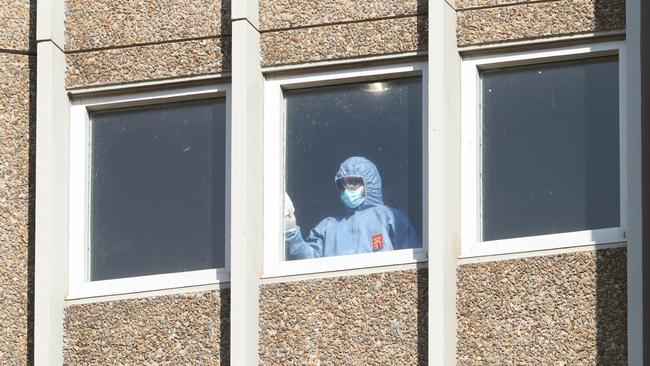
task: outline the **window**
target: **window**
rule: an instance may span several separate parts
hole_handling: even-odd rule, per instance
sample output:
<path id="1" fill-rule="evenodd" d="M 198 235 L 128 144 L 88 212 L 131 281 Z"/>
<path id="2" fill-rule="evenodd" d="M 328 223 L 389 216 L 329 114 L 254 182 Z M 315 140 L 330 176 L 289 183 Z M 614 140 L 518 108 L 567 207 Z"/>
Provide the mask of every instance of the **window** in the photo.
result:
<path id="1" fill-rule="evenodd" d="M 277 184 L 265 184 L 266 210 L 265 276 L 271 276 L 414 262 L 425 259 L 423 241 L 423 213 L 426 207 L 423 203 L 423 155 L 426 108 L 424 64 L 372 68 L 360 71 L 322 73 L 266 80 L 266 135 L 268 144 L 265 176 Z"/>
<path id="2" fill-rule="evenodd" d="M 227 278 L 226 211 L 227 103 L 224 89 L 197 88 L 173 93 L 153 93 L 124 97 L 82 99 L 73 102 L 71 128 L 71 221 L 70 297 L 83 297 L 213 283 Z"/>
<path id="3" fill-rule="evenodd" d="M 462 256 L 485 255 L 624 241 L 624 219 L 621 208 L 625 196 L 622 192 L 621 151 L 624 122 L 619 111 L 619 57 L 623 57 L 616 44 L 602 44 L 595 46 L 466 60 L 463 67 L 463 118 L 462 180 L 464 185 L 462 197 L 463 221 Z"/>

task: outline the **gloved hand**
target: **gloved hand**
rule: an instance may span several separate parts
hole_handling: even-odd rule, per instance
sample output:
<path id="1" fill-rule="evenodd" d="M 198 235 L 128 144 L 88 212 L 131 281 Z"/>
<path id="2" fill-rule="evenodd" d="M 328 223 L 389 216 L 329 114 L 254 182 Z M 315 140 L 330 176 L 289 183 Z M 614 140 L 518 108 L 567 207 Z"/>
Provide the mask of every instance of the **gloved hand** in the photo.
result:
<path id="1" fill-rule="evenodd" d="M 284 204 L 284 227 L 285 231 L 292 231 L 296 229 L 296 219 L 294 214 L 295 210 L 294 206 L 289 196 L 285 191 Z"/>

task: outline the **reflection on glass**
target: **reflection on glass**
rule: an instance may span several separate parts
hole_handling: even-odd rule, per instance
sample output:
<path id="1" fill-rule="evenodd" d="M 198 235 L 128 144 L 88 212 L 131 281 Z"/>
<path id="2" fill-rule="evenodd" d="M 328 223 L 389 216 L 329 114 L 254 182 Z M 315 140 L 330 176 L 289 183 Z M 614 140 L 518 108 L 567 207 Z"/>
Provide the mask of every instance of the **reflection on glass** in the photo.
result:
<path id="1" fill-rule="evenodd" d="M 517 67 L 481 72 L 482 92 L 482 188 L 482 241 L 614 227 L 619 227 L 619 149 L 618 62 L 614 57 L 596 60 L 566 62 L 528 67 Z"/>
<path id="2" fill-rule="evenodd" d="M 421 81 L 418 77 L 395 80 L 299 90 L 286 92 L 286 155 L 285 234 L 286 258 L 290 260 L 374 252 L 421 247 L 422 209 L 422 106 Z"/>
<path id="3" fill-rule="evenodd" d="M 390 82 L 374 82 L 372 83 L 366 83 L 361 85 L 361 89 L 368 92 L 379 93 L 389 90 L 390 86 Z"/>
<path id="4" fill-rule="evenodd" d="M 210 100 L 92 113 L 91 133 L 90 276 L 91 281 L 128 277 L 224 267 L 225 247 L 225 104 L 223 100 Z"/>

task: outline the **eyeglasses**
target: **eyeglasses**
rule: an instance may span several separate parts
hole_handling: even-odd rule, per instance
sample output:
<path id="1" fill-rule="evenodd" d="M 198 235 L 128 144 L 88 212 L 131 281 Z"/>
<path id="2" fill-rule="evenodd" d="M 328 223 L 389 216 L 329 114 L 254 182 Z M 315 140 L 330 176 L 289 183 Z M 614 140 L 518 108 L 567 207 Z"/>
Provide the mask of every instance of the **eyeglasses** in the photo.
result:
<path id="1" fill-rule="evenodd" d="M 355 190 L 364 185 L 363 179 L 360 177 L 356 177 L 350 176 L 348 177 L 344 177 L 338 180 L 337 183 L 340 189 L 342 189 Z"/>

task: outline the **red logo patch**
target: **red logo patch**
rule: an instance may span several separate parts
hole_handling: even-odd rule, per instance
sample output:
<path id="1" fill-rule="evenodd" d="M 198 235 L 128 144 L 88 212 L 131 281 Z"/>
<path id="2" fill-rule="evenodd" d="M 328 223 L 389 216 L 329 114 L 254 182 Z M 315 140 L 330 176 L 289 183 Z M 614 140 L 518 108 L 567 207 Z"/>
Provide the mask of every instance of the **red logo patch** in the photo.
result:
<path id="1" fill-rule="evenodd" d="M 383 249 L 384 244 L 383 243 L 383 238 L 382 234 L 377 234 L 372 236 L 372 241 L 373 251 L 378 251 L 382 249 Z"/>

